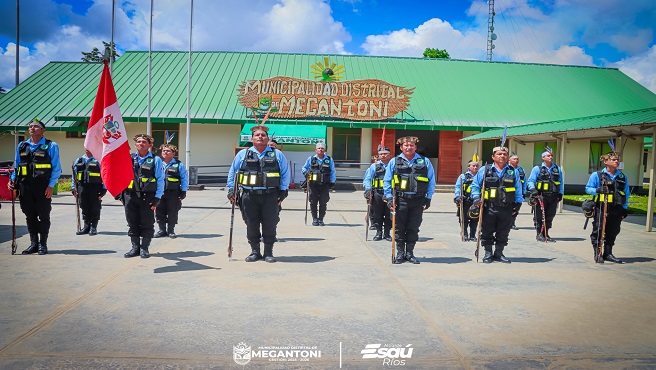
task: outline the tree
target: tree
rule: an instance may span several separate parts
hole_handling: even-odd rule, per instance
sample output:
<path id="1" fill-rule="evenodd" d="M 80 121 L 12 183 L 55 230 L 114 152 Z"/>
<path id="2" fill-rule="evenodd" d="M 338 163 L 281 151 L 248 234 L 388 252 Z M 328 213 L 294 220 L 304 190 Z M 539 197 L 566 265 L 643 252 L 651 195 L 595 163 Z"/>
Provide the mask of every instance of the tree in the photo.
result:
<path id="1" fill-rule="evenodd" d="M 0 86 L 0 94 L 5 94 L 7 92 L 4 88 Z"/>
<path id="2" fill-rule="evenodd" d="M 430 48 L 426 48 L 423 54 L 424 59 L 425 58 L 439 58 L 450 59 L 450 56 L 446 49 L 442 49 L 442 50 L 435 48 L 436 49 Z"/>
<path id="3" fill-rule="evenodd" d="M 103 58 L 104 50 L 110 49 L 110 44 L 111 44 L 111 57 L 114 62 L 120 55 L 116 51 L 116 47 L 115 43 L 110 43 L 102 41 L 104 47 L 102 52 L 97 48 L 94 47 L 91 52 L 81 52 L 84 56 L 80 59 L 85 62 L 102 62 Z"/>

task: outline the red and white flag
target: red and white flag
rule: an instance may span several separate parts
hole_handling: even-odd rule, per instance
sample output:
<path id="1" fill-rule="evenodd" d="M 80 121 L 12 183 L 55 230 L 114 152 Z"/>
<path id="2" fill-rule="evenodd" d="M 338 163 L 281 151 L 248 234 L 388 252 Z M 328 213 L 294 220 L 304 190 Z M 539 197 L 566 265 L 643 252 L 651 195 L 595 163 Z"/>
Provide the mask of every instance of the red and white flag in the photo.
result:
<path id="1" fill-rule="evenodd" d="M 105 61 L 100 81 L 86 136 L 84 145 L 101 164 L 101 177 L 109 193 L 115 196 L 127 188 L 134 177 L 132 163 L 126 130 L 123 122 L 108 66 Z"/>

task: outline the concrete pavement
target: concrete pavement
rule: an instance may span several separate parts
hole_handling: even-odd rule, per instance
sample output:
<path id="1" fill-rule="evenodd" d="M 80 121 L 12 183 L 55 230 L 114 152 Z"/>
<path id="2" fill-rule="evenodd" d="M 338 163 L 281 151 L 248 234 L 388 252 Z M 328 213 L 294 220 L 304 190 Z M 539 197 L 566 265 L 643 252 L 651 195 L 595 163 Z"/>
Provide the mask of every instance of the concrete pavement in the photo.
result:
<path id="1" fill-rule="evenodd" d="M 332 192 L 325 227 L 304 226 L 305 194 L 293 190 L 284 204 L 274 253 L 279 263 L 243 262 L 249 251 L 240 214 L 235 215 L 234 262 L 226 257 L 231 212 L 222 188 L 189 192 L 180 215 L 177 239 L 154 239 L 149 260 L 122 258 L 130 244 L 122 206 L 107 195 L 97 236 L 76 236 L 73 196 L 55 196 L 48 256 L 10 256 L 11 220 L 10 203 L 4 202 L 0 214 L 0 369 L 46 368 L 238 368 L 371 369 L 397 367 L 434 369 L 583 368 L 595 369 L 656 368 L 656 271 L 656 234 L 644 232 L 644 224 L 624 222 L 614 254 L 628 263 L 594 265 L 588 231 L 582 231 L 584 216 L 570 208 L 555 217 L 552 235 L 558 243 L 536 243 L 529 206 L 524 207 L 505 253 L 512 265 L 475 263 L 473 243 L 462 243 L 451 194 L 436 194 L 429 210 L 425 213 L 416 252 L 422 264 L 391 265 L 390 242 L 365 241 L 363 192 Z M 17 206 L 19 254 L 29 243 L 24 217 Z M 232 357 L 240 342 L 250 349 L 250 363 L 239 366 Z M 381 358 L 363 358 L 362 351 L 376 344 Z"/>

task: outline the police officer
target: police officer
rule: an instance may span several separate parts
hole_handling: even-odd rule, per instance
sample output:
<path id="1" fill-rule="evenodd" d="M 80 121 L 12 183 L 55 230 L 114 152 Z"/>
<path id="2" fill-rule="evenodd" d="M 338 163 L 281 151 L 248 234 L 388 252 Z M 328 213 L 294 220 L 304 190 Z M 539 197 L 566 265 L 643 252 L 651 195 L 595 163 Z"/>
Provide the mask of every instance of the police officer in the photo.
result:
<path id="1" fill-rule="evenodd" d="M 390 210 L 385 202 L 383 184 L 384 176 L 388 165 L 391 159 L 391 154 L 389 149 L 379 145 L 378 152 L 378 156 L 379 160 L 372 164 L 366 171 L 363 181 L 364 193 L 364 197 L 370 201 L 370 213 L 373 214 L 373 225 L 375 226 L 376 234 L 373 238 L 374 241 L 381 241 L 383 238 L 389 241 L 393 240 L 390 234 L 391 224 Z"/>
<path id="2" fill-rule="evenodd" d="M 85 154 L 77 158 L 73 166 L 72 194 L 78 199 L 84 222 L 83 228 L 77 231 L 75 235 L 82 235 L 87 234 L 92 236 L 97 234 L 97 225 L 100 218 L 101 206 L 102 198 L 107 192 L 101 178 L 100 163 L 95 159 L 90 151 L 85 148 Z"/>
<path id="3" fill-rule="evenodd" d="M 324 219 L 326 213 L 327 203 L 330 198 L 329 191 L 333 189 L 336 181 L 336 173 L 333 159 L 329 156 L 325 154 L 326 148 L 325 143 L 317 143 L 315 147 L 316 154 L 308 158 L 302 169 L 302 173 L 306 177 L 309 194 L 309 199 L 311 211 L 313 219 L 312 226 L 325 226 Z"/>
<path id="4" fill-rule="evenodd" d="M 277 140 L 273 138 L 270 138 L 267 144 L 267 145 L 273 149 L 279 149 Z"/>
<path id="5" fill-rule="evenodd" d="M 493 148 L 492 159 L 494 163 L 485 166 L 478 171 L 471 185 L 471 197 L 473 201 L 469 214 L 477 213 L 483 201 L 483 212 L 478 216 L 482 218 L 480 241 L 485 250 L 484 263 L 495 261 L 510 263 L 511 261 L 504 256 L 503 251 L 508 242 L 508 237 L 514 217 L 520 210 L 523 199 L 520 189 L 522 184 L 517 173 L 508 163 L 508 151 L 506 147 L 501 146 Z M 482 186 L 484 186 L 484 194 L 480 194 Z M 492 253 L 492 246 L 495 245 L 494 253 Z"/>
<path id="6" fill-rule="evenodd" d="M 552 222 L 557 210 L 558 204 L 562 199 L 564 191 L 564 183 L 561 169 L 553 163 L 553 154 L 550 148 L 546 147 L 542 155 L 543 163 L 539 166 L 533 168 L 527 181 L 527 187 L 529 195 L 534 198 L 542 197 L 544 206 L 544 211 L 538 202 L 532 201 L 535 205 L 534 219 L 534 223 L 536 227 L 536 240 L 541 241 L 556 242 L 548 233 L 552 226 Z M 543 234 L 542 215 L 543 211 L 546 225 Z"/>
<path id="7" fill-rule="evenodd" d="M 251 247 L 251 253 L 244 261 L 253 262 L 263 259 L 270 263 L 276 262 L 273 252 L 273 247 L 276 240 L 276 231 L 279 220 L 278 207 L 287 196 L 290 178 L 287 161 L 282 151 L 268 147 L 268 127 L 261 125 L 251 127 L 253 147 L 239 151 L 232 163 L 227 179 L 228 199 L 232 202 L 236 200 L 234 184 L 235 175 L 243 191 L 240 201 L 240 208 L 247 227 L 247 239 Z M 261 253 L 260 239 L 264 244 L 264 257 Z"/>
<path id="8" fill-rule="evenodd" d="M 15 157 L 16 166 L 8 185 L 10 192 L 17 188 L 20 196 L 19 200 L 21 209 L 25 215 L 28 231 L 30 235 L 30 246 L 21 253 L 30 254 L 37 253 L 43 255 L 48 253 L 47 242 L 50 226 L 51 199 L 54 188 L 62 171 L 60 161 L 58 144 L 45 138 L 44 134 L 46 130 L 45 124 L 36 117 L 29 124 L 28 130 L 30 138 L 22 142 L 18 146 Z"/>
<path id="9" fill-rule="evenodd" d="M 513 154 L 509 158 L 509 163 L 519 175 L 522 186 L 521 188 L 522 196 L 523 198 L 526 194 L 527 190 L 526 189 L 526 175 L 525 171 L 519 164 L 520 160 L 517 154 Z M 516 221 L 518 213 L 513 218 L 512 230 L 519 230 L 516 226 Z"/>
<path id="10" fill-rule="evenodd" d="M 456 182 L 454 190 L 455 195 L 454 202 L 458 207 L 457 215 L 461 223 L 464 222 L 463 228 L 464 232 L 464 241 L 476 241 L 476 234 L 478 223 L 478 219 L 469 217 L 468 211 L 472 204 L 472 200 L 470 196 L 471 192 L 471 185 L 476 175 L 479 168 L 479 162 L 471 160 L 468 163 L 468 171 L 459 176 Z M 460 204 L 462 203 L 463 216 L 460 213 Z"/>
<path id="11" fill-rule="evenodd" d="M 395 235 L 397 252 L 395 263 L 400 264 L 407 260 L 415 265 L 420 263 L 413 253 L 418 237 L 419 228 L 421 224 L 423 211 L 429 208 L 435 187 L 435 179 L 434 172 L 431 162 L 425 157 L 416 153 L 418 138 L 412 136 L 400 137 L 397 141 L 400 146 L 402 153 L 390 161 L 386 169 L 384 180 L 384 193 L 388 206 L 392 212 L 396 212 L 396 226 Z"/>
<path id="12" fill-rule="evenodd" d="M 621 221 L 629 215 L 627 211 L 629 202 L 630 192 L 629 183 L 627 177 L 618 169 L 619 165 L 619 157 L 617 153 L 611 152 L 604 155 L 599 159 L 605 163 L 605 168 L 599 171 L 592 173 L 586 186 L 586 193 L 594 196 L 595 203 L 593 221 L 593 229 L 590 236 L 594 252 L 594 260 L 598 263 L 604 263 L 604 261 L 608 261 L 616 263 L 624 263 L 613 255 L 613 248 L 616 238 L 620 231 Z M 599 258 L 599 240 L 601 236 L 604 213 L 604 202 L 607 202 L 606 222 L 604 232 L 603 240 L 604 244 L 601 258 Z"/>
<path id="13" fill-rule="evenodd" d="M 159 229 L 154 236 L 156 238 L 167 236 L 171 238 L 176 238 L 175 227 L 178 221 L 178 213 L 181 208 L 183 199 L 185 199 L 189 184 L 188 173 L 185 164 L 173 157 L 178 151 L 177 146 L 167 143 L 160 146 L 162 163 L 165 176 L 165 182 L 164 193 L 156 209 L 156 219 Z"/>
<path id="14" fill-rule="evenodd" d="M 132 246 L 131 250 L 123 255 L 127 258 L 139 255 L 143 258 L 150 258 L 149 247 L 154 235 L 154 212 L 163 195 L 165 182 L 162 161 L 150 151 L 154 141 L 150 135 L 144 134 L 138 134 L 133 138 L 137 152 L 132 154 L 134 179 L 122 193 L 123 202 L 127 221 L 129 227 L 128 234 L 131 238 Z"/>

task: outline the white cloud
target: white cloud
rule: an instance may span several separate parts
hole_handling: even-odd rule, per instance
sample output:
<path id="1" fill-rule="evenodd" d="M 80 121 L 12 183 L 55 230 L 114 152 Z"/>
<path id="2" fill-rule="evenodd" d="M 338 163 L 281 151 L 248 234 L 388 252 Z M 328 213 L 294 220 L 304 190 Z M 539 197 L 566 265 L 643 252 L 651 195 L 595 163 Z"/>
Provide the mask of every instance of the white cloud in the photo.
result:
<path id="1" fill-rule="evenodd" d="M 639 55 L 627 58 L 615 63 L 610 64 L 609 66 L 618 68 L 623 72 L 656 94 L 656 44 L 647 51 Z"/>

